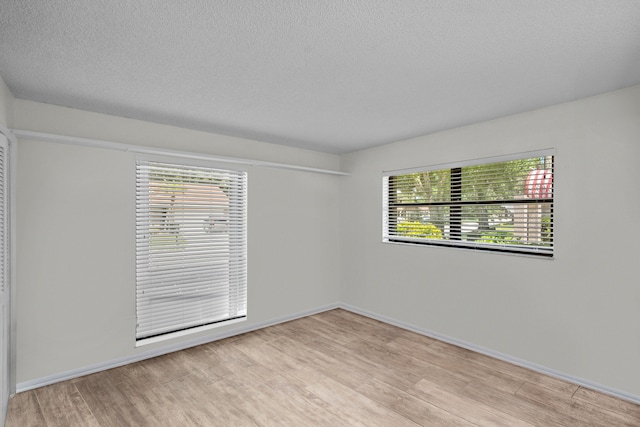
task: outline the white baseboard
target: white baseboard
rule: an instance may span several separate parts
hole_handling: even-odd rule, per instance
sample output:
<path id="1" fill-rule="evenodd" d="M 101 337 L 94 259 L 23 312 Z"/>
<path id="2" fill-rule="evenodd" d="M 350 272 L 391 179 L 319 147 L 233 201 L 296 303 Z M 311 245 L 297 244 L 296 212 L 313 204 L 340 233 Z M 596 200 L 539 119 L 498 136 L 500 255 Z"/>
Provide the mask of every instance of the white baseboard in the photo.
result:
<path id="1" fill-rule="evenodd" d="M 464 341 L 460 340 L 406 323 L 393 318 L 383 316 L 345 303 L 335 303 L 304 311 L 212 335 L 165 346 L 151 350 L 89 366 L 16 384 L 16 392 L 21 392 L 94 373 L 136 362 L 169 353 L 260 329 L 326 311 L 339 308 L 358 314 L 460 347 L 547 375 L 573 383 L 577 385 L 637 404 L 640 404 L 640 396 L 628 393 L 581 378 L 577 377 L 540 365 Z"/>
<path id="2" fill-rule="evenodd" d="M 571 375 L 534 363 L 464 341 L 460 340 L 406 323 L 395 319 L 384 316 L 346 304 L 340 304 L 340 308 L 395 326 L 466 349 L 485 355 L 525 368 L 569 382 L 599 392 L 637 404 L 640 404 L 640 396 L 632 394 L 596 383 L 582 378 Z"/>
<path id="3" fill-rule="evenodd" d="M 121 366 L 181 350 L 249 332 L 304 317 L 340 307 L 340 303 L 335 303 L 322 306 L 317 308 L 304 311 L 237 328 L 220 333 L 167 345 L 162 347 L 150 350 L 92 365 L 52 375 L 18 383 L 16 385 L 16 392 L 18 393 L 60 382 Z"/>

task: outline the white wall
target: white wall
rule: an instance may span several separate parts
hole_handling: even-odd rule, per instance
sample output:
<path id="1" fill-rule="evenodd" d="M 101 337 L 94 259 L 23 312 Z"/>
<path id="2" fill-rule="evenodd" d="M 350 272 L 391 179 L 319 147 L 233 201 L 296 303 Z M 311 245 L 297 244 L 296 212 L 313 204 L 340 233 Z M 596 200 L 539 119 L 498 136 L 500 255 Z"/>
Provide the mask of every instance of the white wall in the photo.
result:
<path id="1" fill-rule="evenodd" d="M 341 181 L 341 248 L 343 255 L 341 301 L 364 310 L 554 370 L 640 397 L 640 280 L 637 270 L 640 254 L 640 85 L 620 91 L 345 155 L 342 159 L 342 169 L 353 174 Z M 381 171 L 391 170 L 549 148 L 556 148 L 555 193 L 555 259 L 548 260 L 446 248 L 405 246 L 381 243 Z"/>
<path id="2" fill-rule="evenodd" d="M 21 139 L 19 143 L 17 205 L 18 264 L 17 269 L 17 383 L 23 384 L 128 357 L 169 343 L 135 348 L 135 222 L 135 154 Z M 199 334 L 198 337 L 249 327 L 338 302 L 339 277 L 338 230 L 339 177 L 321 174 L 254 167 L 249 170 L 249 201 L 248 236 L 249 246 L 248 321 Z M 231 156 L 237 156 L 326 168 L 337 169 L 340 159 L 335 156 L 182 129 L 31 102 L 15 100 L 15 128 Z M 171 345 L 195 337 L 171 340 Z"/>
<path id="3" fill-rule="evenodd" d="M 14 99 L 10 91 L 1 77 L 0 78 L 0 123 L 7 127 L 12 126 L 13 112 L 13 103 Z"/>
<path id="4" fill-rule="evenodd" d="M 176 149 L 216 155 L 285 163 L 318 168 L 335 169 L 339 168 L 339 157 L 335 155 L 222 135 L 113 116 L 18 99 L 14 103 L 14 128 L 63 135 L 107 140 L 123 143 L 169 149 Z"/>
<path id="5" fill-rule="evenodd" d="M 640 85 L 617 92 L 354 153 L 340 157 L 20 100 L 12 101 L 14 128 L 295 164 L 353 172 L 349 178 L 273 169 L 252 168 L 249 178 L 249 326 L 340 301 L 374 313 L 629 393 L 640 397 L 640 289 L 637 276 L 640 199 L 636 184 L 640 183 Z M 134 293 L 133 154 L 23 140 L 19 142 L 18 221 L 18 384 L 137 354 L 134 344 Z M 440 248 L 401 246 L 381 243 L 381 171 L 546 148 L 556 148 L 556 257 L 550 260 Z"/>

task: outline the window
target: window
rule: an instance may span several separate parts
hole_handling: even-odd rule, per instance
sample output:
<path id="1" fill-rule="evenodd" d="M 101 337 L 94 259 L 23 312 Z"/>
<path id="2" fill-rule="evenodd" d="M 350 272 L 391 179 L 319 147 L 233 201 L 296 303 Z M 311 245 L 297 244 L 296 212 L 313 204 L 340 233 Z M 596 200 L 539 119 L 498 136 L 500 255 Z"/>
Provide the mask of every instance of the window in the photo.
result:
<path id="1" fill-rule="evenodd" d="M 136 339 L 142 340 L 170 333 L 246 317 L 246 247 L 246 172 L 163 163 L 139 160 L 137 164 L 136 205 L 136 305 L 137 320 Z"/>
<path id="2" fill-rule="evenodd" d="M 539 152 L 449 165 L 420 168 L 383 174 L 383 241 L 458 247 L 502 252 L 530 254 L 549 257 L 553 256 L 553 179 L 554 157 L 551 151 Z"/>

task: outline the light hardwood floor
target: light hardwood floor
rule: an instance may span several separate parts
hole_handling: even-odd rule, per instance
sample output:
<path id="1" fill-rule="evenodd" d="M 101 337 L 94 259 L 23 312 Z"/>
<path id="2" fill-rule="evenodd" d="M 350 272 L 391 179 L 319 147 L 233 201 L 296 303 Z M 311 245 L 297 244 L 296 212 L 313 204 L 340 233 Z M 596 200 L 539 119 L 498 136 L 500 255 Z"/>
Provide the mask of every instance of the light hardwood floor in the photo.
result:
<path id="1" fill-rule="evenodd" d="M 7 427 L 50 426 L 416 426 L 640 426 L 640 406 L 407 331 L 346 311 L 338 309 L 137 363 L 18 394 L 10 403 Z"/>

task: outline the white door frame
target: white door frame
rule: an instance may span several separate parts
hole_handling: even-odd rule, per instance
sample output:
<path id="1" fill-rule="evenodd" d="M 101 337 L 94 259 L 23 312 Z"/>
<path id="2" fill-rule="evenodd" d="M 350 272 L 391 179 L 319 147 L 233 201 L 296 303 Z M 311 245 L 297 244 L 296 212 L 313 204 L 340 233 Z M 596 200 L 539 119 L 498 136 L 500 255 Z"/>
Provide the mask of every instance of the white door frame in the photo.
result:
<path id="1" fill-rule="evenodd" d="M 3 188 L 1 192 L 0 209 L 4 210 L 0 224 L 3 229 L 1 234 L 3 254 L 0 258 L 0 267 L 3 281 L 0 285 L 0 323 L 1 327 L 0 336 L 0 424 L 4 425 L 9 399 L 15 392 L 15 348 L 14 344 L 15 330 L 14 304 L 15 298 L 11 265 L 15 258 L 12 253 L 13 217 L 14 195 L 13 176 L 15 161 L 14 152 L 16 139 L 8 129 L 0 124 L 0 147 L 3 151 L 1 174 Z"/>

